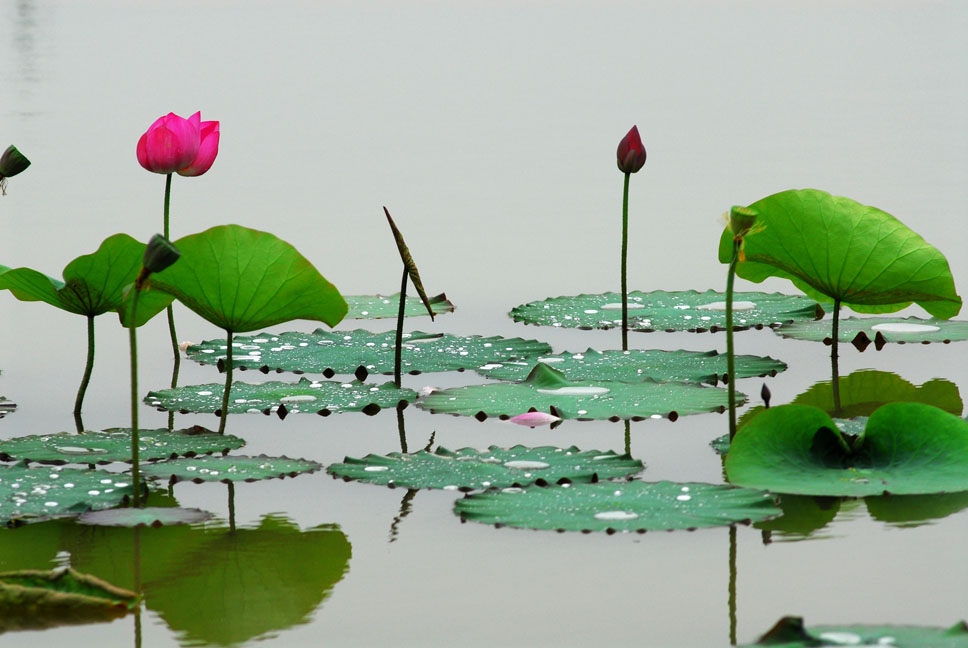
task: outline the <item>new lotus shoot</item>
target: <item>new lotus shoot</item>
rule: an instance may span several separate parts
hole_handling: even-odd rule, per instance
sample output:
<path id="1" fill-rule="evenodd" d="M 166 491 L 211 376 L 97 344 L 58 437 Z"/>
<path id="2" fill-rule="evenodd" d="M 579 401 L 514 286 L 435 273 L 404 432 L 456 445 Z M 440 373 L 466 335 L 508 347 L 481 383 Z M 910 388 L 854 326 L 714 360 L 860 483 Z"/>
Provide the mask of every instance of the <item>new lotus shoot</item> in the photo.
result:
<path id="1" fill-rule="evenodd" d="M 729 223 L 729 228 L 733 235 L 732 250 L 732 255 L 728 270 L 725 299 L 726 303 L 727 370 L 728 382 L 729 436 L 731 441 L 736 434 L 735 371 L 735 359 L 733 333 L 733 289 L 736 267 L 742 256 L 743 238 L 752 230 L 756 222 L 757 215 L 755 211 L 745 207 L 735 206 L 730 210 Z"/>

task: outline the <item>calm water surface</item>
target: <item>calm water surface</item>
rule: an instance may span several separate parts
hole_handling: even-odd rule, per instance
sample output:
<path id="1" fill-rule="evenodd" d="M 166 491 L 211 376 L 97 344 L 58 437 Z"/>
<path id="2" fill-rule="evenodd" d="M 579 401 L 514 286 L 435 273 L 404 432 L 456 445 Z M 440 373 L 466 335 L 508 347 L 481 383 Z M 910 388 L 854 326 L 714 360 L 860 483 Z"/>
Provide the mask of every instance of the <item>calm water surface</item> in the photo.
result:
<path id="1" fill-rule="evenodd" d="M 782 189 L 813 186 L 878 206 L 898 216 L 948 255 L 957 284 L 968 282 L 968 236 L 963 225 L 968 173 L 968 8 L 963 3 L 691 2 L 522 3 L 178 2 L 0 2 L 0 146 L 15 142 L 34 162 L 0 200 L 1 263 L 54 273 L 119 230 L 144 240 L 160 229 L 164 178 L 141 170 L 134 155 L 137 138 L 157 116 L 170 111 L 221 120 L 221 153 L 208 175 L 173 181 L 172 233 L 176 237 L 229 221 L 270 230 L 294 243 L 347 295 L 396 291 L 400 264 L 380 209 L 386 204 L 403 230 L 430 292 L 446 291 L 459 310 L 437 321 L 409 320 L 411 329 L 543 338 L 560 351 L 618 347 L 619 333 L 551 330 L 514 324 L 504 316 L 511 306 L 545 296 L 617 289 L 622 175 L 615 169 L 614 146 L 633 123 L 638 124 L 650 158 L 632 182 L 630 282 L 635 289 L 721 288 L 726 274 L 715 256 L 723 211 Z M 542 533 L 459 523 L 451 511 L 455 494 L 423 490 L 404 503 L 404 492 L 312 475 L 236 486 L 236 540 L 223 531 L 228 509 L 226 485 L 177 485 L 178 504 L 212 510 L 222 521 L 173 541 L 143 533 L 144 570 L 154 575 L 142 628 L 144 646 L 247 643 L 286 646 L 569 646 L 574 645 L 727 646 L 730 638 L 730 530 L 621 536 Z M 968 510 L 920 523 L 887 523 L 871 517 L 863 501 L 846 501 L 827 526 L 808 536 L 737 528 L 735 626 L 739 642 L 751 642 L 784 614 L 803 615 L 809 623 L 895 623 L 946 626 L 966 617 Z M 83 319 L 3 296 L 0 392 L 20 404 L 0 425 L 2 437 L 74 429 L 70 410 L 83 366 L 85 338 Z M 229 431 L 248 440 L 246 452 L 304 457 L 324 463 L 399 449 L 395 415 L 232 417 Z M 526 444 L 621 450 L 624 428 L 608 422 L 567 423 L 553 431 L 428 414 L 410 407 L 405 417 L 411 448 L 434 442 L 449 447 Z M 726 431 L 726 417 L 713 414 L 632 424 L 632 453 L 648 464 L 643 479 L 721 482 L 722 465 L 707 443 Z M 52 565 L 59 550 L 120 580 L 128 579 L 132 534 L 103 535 L 62 524 L 4 532 L 0 568 Z M 966 344 L 843 349 L 842 374 L 865 368 L 893 371 L 916 385 L 940 377 L 968 389 Z M 98 318 L 98 357 L 84 413 L 88 428 L 126 425 L 127 339 L 115 319 Z M 791 368 L 768 382 L 778 404 L 830 376 L 824 348 L 755 331 L 737 335 L 738 352 L 780 357 Z M 131 617 L 108 624 L 0 637 L 0 645 L 133 646 Z M 165 325 L 159 318 L 141 332 L 143 390 L 166 387 L 170 368 Z M 641 348 L 724 349 L 723 335 L 637 334 L 630 341 Z M 177 312 L 180 337 L 198 342 L 220 333 L 182 307 Z M 467 374 L 407 376 L 408 386 L 467 384 L 478 380 Z M 220 380 L 212 368 L 184 366 L 182 385 Z M 252 596 L 213 603 L 211 583 Z M 165 415 L 144 408 L 144 427 L 164 426 Z M 214 416 L 179 416 L 179 424 L 215 424 Z M 756 395 L 763 381 L 745 380 L 739 390 Z M 779 280 L 761 287 L 793 292 Z"/>

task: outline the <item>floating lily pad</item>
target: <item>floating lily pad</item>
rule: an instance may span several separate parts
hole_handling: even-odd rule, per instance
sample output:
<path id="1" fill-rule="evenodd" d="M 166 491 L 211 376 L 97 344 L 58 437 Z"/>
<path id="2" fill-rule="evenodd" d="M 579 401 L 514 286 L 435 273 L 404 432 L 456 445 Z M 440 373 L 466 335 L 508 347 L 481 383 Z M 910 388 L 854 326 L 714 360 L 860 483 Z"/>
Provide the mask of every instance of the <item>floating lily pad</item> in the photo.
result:
<path id="1" fill-rule="evenodd" d="M 589 349 L 583 353 L 563 353 L 539 357 L 526 361 L 509 361 L 502 363 L 492 363 L 476 368 L 477 372 L 489 378 L 513 381 L 524 380 L 538 361 L 552 366 L 570 380 L 609 380 L 627 382 L 635 382 L 649 379 L 661 382 L 703 382 L 715 384 L 720 380 L 726 380 L 727 357 L 715 351 L 701 352 L 688 351 L 640 350 L 623 351 L 619 350 L 598 351 Z M 787 364 L 769 357 L 738 355 L 735 360 L 737 378 L 772 376 L 786 369 Z"/>
<path id="2" fill-rule="evenodd" d="M 399 313 L 399 293 L 391 295 L 355 296 L 344 296 L 349 309 L 345 319 L 373 319 L 396 318 Z M 455 305 L 442 293 L 435 296 L 429 297 L 429 302 L 435 315 L 455 312 Z M 430 315 L 419 297 L 406 297 L 404 317 L 426 316 Z"/>
<path id="3" fill-rule="evenodd" d="M 714 332 L 725 329 L 725 293 L 710 290 L 705 292 L 689 291 L 672 292 L 656 291 L 646 293 L 631 290 L 628 295 L 628 329 L 642 332 L 665 331 Z M 619 293 L 610 292 L 602 294 L 586 294 L 553 298 L 532 302 L 512 308 L 509 315 L 516 321 L 532 324 L 568 328 L 593 329 L 609 329 L 621 325 L 621 297 Z M 823 316 L 823 309 L 814 301 L 805 297 L 761 292 L 736 292 L 734 296 L 734 330 L 743 330 L 751 328 L 775 327 L 788 322 L 816 319 Z"/>
<path id="4" fill-rule="evenodd" d="M 80 434 L 61 433 L 49 435 L 33 435 L 0 441 L 0 461 L 18 460 L 54 464 L 76 463 L 81 464 L 103 464 L 120 461 L 131 462 L 131 440 L 130 429 L 110 429 L 98 432 L 87 432 Z M 166 429 L 141 430 L 139 442 L 141 461 L 149 461 L 201 454 L 224 453 L 245 446 L 244 440 L 231 435 L 219 435 L 204 428 L 197 427 L 170 432 Z"/>
<path id="5" fill-rule="evenodd" d="M 816 626 L 806 629 L 801 617 L 784 617 L 769 631 L 754 644 L 745 644 L 746 648 L 754 646 L 771 646 L 775 648 L 811 648 L 827 646 L 895 646 L 902 648 L 968 648 L 968 626 L 962 621 L 947 629 L 915 626 L 901 626 L 893 625 L 879 626 L 857 625 L 833 626 Z"/>
<path id="6" fill-rule="evenodd" d="M 451 490 L 469 490 L 489 488 L 520 487 L 535 483 L 540 484 L 594 481 L 631 476 L 644 468 L 642 462 L 610 451 L 600 452 L 596 450 L 582 451 L 573 446 L 568 448 L 544 447 L 530 448 L 518 445 L 508 450 L 493 446 L 484 451 L 466 448 L 454 452 L 440 447 L 433 453 L 422 450 L 411 454 L 394 453 L 384 456 L 370 454 L 362 459 L 346 457 L 344 462 L 330 465 L 326 471 L 335 476 L 377 484 L 415 489 L 432 488 Z"/>
<path id="7" fill-rule="evenodd" d="M 294 477 L 300 474 L 315 472 L 323 467 L 318 463 L 302 459 L 291 459 L 287 457 L 249 456 L 230 455 L 215 457 L 211 456 L 179 459 L 145 465 L 142 471 L 147 478 L 168 478 L 173 482 L 188 480 L 198 483 L 207 482 L 229 482 L 242 481 L 249 482 L 274 478 Z"/>
<path id="8" fill-rule="evenodd" d="M 737 432 L 725 461 L 726 474 L 730 482 L 742 486 L 768 489 L 774 492 L 813 495 L 862 496 L 888 494 L 925 494 L 968 490 L 968 422 L 937 408 L 917 403 L 891 403 L 876 410 L 868 420 L 863 435 L 855 439 L 841 434 L 833 420 L 818 408 L 794 404 L 771 408 L 761 413 Z"/>
<path id="9" fill-rule="evenodd" d="M 13 413 L 17 407 L 16 403 L 11 402 L 4 397 L 0 397 L 0 419 L 4 418 L 8 414 Z"/>
<path id="10" fill-rule="evenodd" d="M 525 381 L 514 383 L 497 383 L 446 389 L 433 392 L 418 402 L 418 407 L 432 412 L 472 416 L 482 420 L 490 416 L 505 418 L 534 409 L 551 412 L 563 419 L 593 420 L 598 419 L 620 420 L 624 419 L 663 418 L 674 420 L 683 415 L 726 410 L 727 391 L 720 388 L 681 383 L 662 383 L 651 381 L 628 383 L 605 381 L 569 381 L 559 372 L 539 362 Z M 745 395 L 737 394 L 738 405 L 745 402 Z"/>
<path id="11" fill-rule="evenodd" d="M 257 384 L 234 382 L 231 387 L 229 413 L 275 413 L 283 418 L 290 413 L 315 413 L 325 416 L 335 413 L 358 411 L 373 415 L 383 408 L 395 408 L 398 404 L 415 401 L 417 393 L 407 388 L 397 388 L 392 382 L 376 385 L 358 382 L 342 383 L 331 381 L 311 381 L 302 377 L 298 383 L 272 382 Z M 214 383 L 148 392 L 146 403 L 161 410 L 186 412 L 220 412 L 224 386 Z"/>
<path id="12" fill-rule="evenodd" d="M 78 523 L 95 526 L 132 527 L 141 527 L 145 526 L 156 527 L 199 523 L 209 520 L 214 516 L 210 513 L 199 509 L 172 507 L 145 507 L 143 508 L 126 508 L 92 511 L 82 514 L 78 519 Z"/>
<path id="13" fill-rule="evenodd" d="M 133 492 L 130 477 L 99 470 L 83 470 L 54 467 L 29 467 L 21 463 L 9 466 L 0 466 L 0 523 L 27 521 L 52 517 L 78 515 L 86 511 L 112 508 L 131 496 Z"/>
<path id="14" fill-rule="evenodd" d="M 549 487 L 509 488 L 468 495 L 455 503 L 455 511 L 462 519 L 500 526 L 549 530 L 576 531 L 633 531 L 691 529 L 763 520 L 781 514 L 771 495 L 762 491 L 710 484 L 632 481 L 619 483 L 575 484 Z"/>
<path id="15" fill-rule="evenodd" d="M 265 333 L 254 336 L 238 336 L 234 338 L 233 367 L 242 369 L 280 370 L 304 373 L 320 373 L 327 377 L 339 374 L 354 374 L 363 381 L 371 373 L 392 375 L 394 370 L 394 331 L 376 333 L 364 330 L 342 331 L 326 331 L 319 329 L 312 333 L 289 332 L 276 335 Z M 461 371 L 489 363 L 550 353 L 552 348 L 546 343 L 518 338 L 467 336 L 414 332 L 403 334 L 402 357 L 402 371 L 417 374 L 422 372 Z M 226 344 L 225 339 L 208 341 L 188 348 L 187 356 L 203 364 L 224 364 Z"/>
<path id="16" fill-rule="evenodd" d="M 838 337 L 839 341 L 852 343 L 859 351 L 863 351 L 873 343 L 878 351 L 888 343 L 947 343 L 968 340 L 968 321 L 953 320 L 909 318 L 871 317 L 840 319 Z M 825 321 L 797 322 L 781 326 L 777 331 L 781 336 L 800 340 L 821 341 L 828 345 L 832 343 L 830 322 Z"/>

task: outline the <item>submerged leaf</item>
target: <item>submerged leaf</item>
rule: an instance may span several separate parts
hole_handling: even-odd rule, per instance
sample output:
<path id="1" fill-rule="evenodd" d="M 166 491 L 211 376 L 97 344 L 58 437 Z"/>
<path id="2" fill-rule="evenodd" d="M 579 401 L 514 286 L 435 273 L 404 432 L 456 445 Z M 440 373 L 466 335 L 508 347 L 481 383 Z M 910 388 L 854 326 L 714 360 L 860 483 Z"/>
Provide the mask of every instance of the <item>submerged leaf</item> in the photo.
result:
<path id="1" fill-rule="evenodd" d="M 349 309 L 345 319 L 373 319 L 396 318 L 399 313 L 399 293 L 391 295 L 355 296 L 344 296 Z M 455 312 L 455 305 L 442 293 L 428 298 L 433 314 L 437 315 Z M 406 297 L 404 317 L 424 316 L 428 315 L 427 309 L 419 297 Z"/>
<path id="2" fill-rule="evenodd" d="M 300 474 L 315 472 L 323 467 L 319 464 L 310 460 L 281 457 L 228 455 L 216 457 L 212 456 L 178 459 L 150 464 L 143 467 L 143 472 L 147 478 L 168 478 L 173 482 L 188 480 L 198 483 L 205 482 L 225 482 L 244 481 L 248 482 L 274 478 L 294 477 Z"/>
<path id="3" fill-rule="evenodd" d="M 968 321 L 913 318 L 871 317 L 867 318 L 846 318 L 839 321 L 838 341 L 851 343 L 860 351 L 864 351 L 871 343 L 880 351 L 886 343 L 929 343 L 934 342 L 947 343 L 968 340 Z M 815 321 L 813 322 L 798 322 L 781 326 L 777 331 L 781 336 L 800 340 L 821 341 L 828 345 L 832 343 L 830 321 Z"/>
<path id="4" fill-rule="evenodd" d="M 12 523 L 35 520 L 58 516 L 73 516 L 87 511 L 114 507 L 126 500 L 133 494 L 130 477 L 101 470 L 81 470 L 56 467 L 28 467 L 23 463 L 10 466 L 0 466 L 0 523 Z"/>

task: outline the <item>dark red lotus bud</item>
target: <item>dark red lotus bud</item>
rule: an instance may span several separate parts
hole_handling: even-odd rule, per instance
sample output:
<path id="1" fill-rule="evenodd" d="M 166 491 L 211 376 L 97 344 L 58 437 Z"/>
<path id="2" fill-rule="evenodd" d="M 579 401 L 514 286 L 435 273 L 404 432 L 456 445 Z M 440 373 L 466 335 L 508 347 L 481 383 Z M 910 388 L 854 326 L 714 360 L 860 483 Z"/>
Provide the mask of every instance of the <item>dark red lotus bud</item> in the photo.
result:
<path id="1" fill-rule="evenodd" d="M 617 162 L 619 170 L 625 173 L 635 173 L 642 168 L 646 160 L 646 151 L 636 126 L 634 126 L 620 142 L 617 151 Z"/>

